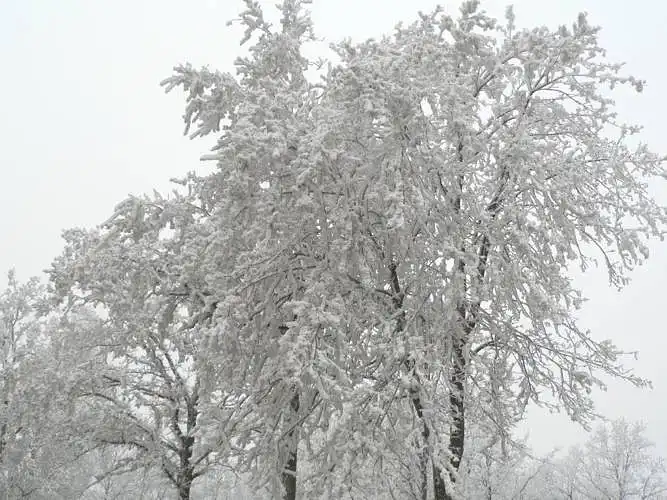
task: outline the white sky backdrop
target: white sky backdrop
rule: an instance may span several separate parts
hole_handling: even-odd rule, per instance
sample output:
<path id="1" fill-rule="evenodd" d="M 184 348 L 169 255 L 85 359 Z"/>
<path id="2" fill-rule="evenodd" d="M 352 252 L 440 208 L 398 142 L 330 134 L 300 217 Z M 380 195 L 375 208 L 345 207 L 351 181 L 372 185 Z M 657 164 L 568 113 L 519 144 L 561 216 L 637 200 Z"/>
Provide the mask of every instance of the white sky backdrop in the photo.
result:
<path id="1" fill-rule="evenodd" d="M 186 140 L 182 135 L 183 98 L 177 93 L 165 96 L 158 84 L 176 63 L 187 62 L 228 71 L 238 51 L 238 28 L 229 29 L 224 24 L 241 10 L 240 0 L 0 0 L 0 272 L 14 266 L 22 279 L 41 272 L 61 250 L 60 232 L 67 227 L 97 225 L 109 216 L 115 204 L 128 195 L 169 188 L 168 179 L 202 167 L 198 159 L 212 142 Z M 661 454 L 667 455 L 667 349 L 665 281 L 667 277 L 667 242 L 654 244 L 650 262 L 633 274 L 633 283 L 622 292 L 608 289 L 600 272 L 579 280 L 590 301 L 581 312 L 582 321 L 599 338 L 611 338 L 627 350 L 640 350 L 639 361 L 628 358 L 629 365 L 654 382 L 654 389 L 641 391 L 615 383 L 596 399 L 600 411 L 607 416 L 645 420 Z M 656 0 L 519 0 L 514 2 L 518 26 L 570 24 L 581 10 L 589 12 L 591 23 L 603 26 L 601 41 L 612 59 L 627 62 L 627 71 L 649 81 L 643 95 L 624 93 L 616 96 L 621 117 L 646 126 L 640 138 L 658 152 L 665 153 L 664 122 L 667 112 L 665 49 L 667 45 L 667 3 Z M 426 0 L 315 0 L 312 8 L 317 34 L 333 41 L 348 35 L 357 40 L 386 33 L 400 20 L 413 21 L 418 10 L 431 11 L 438 1 Z M 583 432 L 561 416 L 550 416 L 534 410 L 525 427 L 536 450 L 544 453 L 554 446 L 567 446 L 583 438 Z M 485 0 L 482 7 L 501 18 L 507 1 Z M 667 188 L 655 185 L 655 193 L 667 205 Z M 455 10 L 459 3 L 443 1 L 448 9 Z M 269 9 L 278 0 L 262 0 Z"/>

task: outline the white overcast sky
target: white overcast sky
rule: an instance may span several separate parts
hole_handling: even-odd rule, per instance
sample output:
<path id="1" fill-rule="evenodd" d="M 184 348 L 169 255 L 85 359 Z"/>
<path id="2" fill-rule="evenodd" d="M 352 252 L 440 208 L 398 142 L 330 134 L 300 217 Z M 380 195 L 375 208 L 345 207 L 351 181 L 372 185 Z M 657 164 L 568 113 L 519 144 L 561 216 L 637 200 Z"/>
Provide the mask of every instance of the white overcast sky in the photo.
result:
<path id="1" fill-rule="evenodd" d="M 202 167 L 198 159 L 211 143 L 189 141 L 182 136 L 182 95 L 165 95 L 158 84 L 176 64 L 186 61 L 228 71 L 238 51 L 238 31 L 224 25 L 241 10 L 240 0 L 0 0 L 0 242 L 0 272 L 14 266 L 22 279 L 41 272 L 61 250 L 60 232 L 68 227 L 97 225 L 109 216 L 115 204 L 128 195 L 169 188 L 168 179 Z M 595 399 L 602 414 L 644 420 L 662 455 L 667 457 L 667 396 L 666 319 L 667 243 L 653 245 L 651 261 L 633 274 L 633 283 L 621 292 L 609 289 L 599 273 L 579 280 L 589 300 L 580 317 L 597 338 L 611 338 L 627 350 L 640 350 L 638 362 L 628 358 L 629 365 L 654 382 L 654 389 L 642 391 L 614 383 Z M 519 26 L 571 24 L 579 11 L 588 11 L 591 23 L 603 26 L 601 38 L 612 59 L 627 62 L 627 71 L 649 81 L 643 95 L 624 94 L 617 97 L 620 116 L 645 126 L 641 139 L 658 152 L 666 153 L 664 119 L 667 115 L 665 52 L 667 45 L 667 3 L 656 0 L 521 0 L 513 2 Z M 418 10 L 430 11 L 439 2 L 428 0 L 315 0 L 312 9 L 317 32 L 331 41 L 348 35 L 357 40 L 388 32 L 399 20 L 413 21 Z M 533 410 L 527 425 L 531 443 L 541 452 L 582 439 L 582 432 L 562 417 L 548 416 Z M 507 1 L 487 0 L 481 6 L 501 17 Z M 654 187 L 662 202 L 667 205 L 667 188 Z M 441 2 L 453 11 L 459 2 Z M 264 0 L 260 2 L 270 8 L 278 0 Z"/>

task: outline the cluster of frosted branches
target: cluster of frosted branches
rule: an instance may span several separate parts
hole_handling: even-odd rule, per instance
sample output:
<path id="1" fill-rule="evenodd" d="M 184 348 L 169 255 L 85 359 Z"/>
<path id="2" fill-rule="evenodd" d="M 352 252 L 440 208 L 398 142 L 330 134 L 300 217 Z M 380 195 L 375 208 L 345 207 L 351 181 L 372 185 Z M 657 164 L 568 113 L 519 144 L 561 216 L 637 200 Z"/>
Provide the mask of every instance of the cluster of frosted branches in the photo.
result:
<path id="1" fill-rule="evenodd" d="M 218 135 L 213 157 L 219 168 L 207 177 L 188 176 L 175 196 L 127 200 L 100 230 L 69 232 L 66 253 L 54 264 L 53 281 L 62 298 L 103 309 L 102 332 L 116 348 L 107 351 L 119 364 L 81 392 L 122 406 L 122 422 L 135 430 L 127 439 L 146 456 L 156 458 L 175 485 L 190 484 L 211 459 L 255 476 L 257 485 L 274 495 L 340 498 L 347 492 L 371 498 L 386 490 L 399 497 L 453 499 L 466 440 L 466 421 L 506 438 L 530 401 L 559 408 L 584 425 L 594 416 L 590 393 L 604 373 L 641 385 L 646 383 L 621 367 L 618 349 L 580 329 L 572 315 L 583 300 L 567 275 L 570 265 L 602 261 L 613 285 L 624 285 L 628 272 L 645 258 L 648 237 L 662 237 L 666 214 L 646 192 L 646 181 L 664 175 L 663 160 L 643 147 L 630 148 L 626 139 L 638 130 L 619 123 L 604 88 L 627 84 L 641 91 L 642 81 L 620 75 L 621 66 L 607 62 L 594 29 L 582 15 L 570 28 L 518 30 L 510 10 L 504 23 L 489 17 L 470 0 L 455 19 L 439 9 L 379 40 L 332 45 L 337 61 L 314 83 L 305 76 L 312 64 L 301 52 L 314 35 L 304 1 L 284 0 L 277 28 L 268 23 L 258 3 L 248 0 L 241 21 L 252 44 L 248 57 L 236 60 L 237 75 L 181 66 L 162 85 L 187 92 L 186 129 L 192 136 Z"/>

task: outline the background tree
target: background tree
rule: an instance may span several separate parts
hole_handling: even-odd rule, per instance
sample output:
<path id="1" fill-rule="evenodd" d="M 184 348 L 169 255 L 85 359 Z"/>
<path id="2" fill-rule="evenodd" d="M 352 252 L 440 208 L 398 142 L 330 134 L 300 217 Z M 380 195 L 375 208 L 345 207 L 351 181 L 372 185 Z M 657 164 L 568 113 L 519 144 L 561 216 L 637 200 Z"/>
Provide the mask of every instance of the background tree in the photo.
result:
<path id="1" fill-rule="evenodd" d="M 38 280 L 34 279 L 22 285 L 17 281 L 14 271 L 9 271 L 8 276 L 8 285 L 0 298 L 0 338 L 1 356 L 0 360 L 2 371 L 2 411 L 0 415 L 0 462 L 2 466 L 2 487 L 5 496 L 20 495 L 23 490 L 29 490 L 31 486 L 22 483 L 21 476 L 28 476 L 31 472 L 21 467 L 28 462 L 32 449 L 29 441 L 32 412 L 29 406 L 35 402 L 27 398 L 25 392 L 26 386 L 24 378 L 26 374 L 25 367 L 30 361 L 36 341 L 41 331 L 34 309 L 41 297 L 42 292 Z"/>
<path id="2" fill-rule="evenodd" d="M 67 244 L 62 256 L 55 261 L 50 273 L 54 294 L 66 307 L 61 324 L 62 352 L 75 367 L 69 379 L 68 393 L 76 400 L 78 433 L 98 447 L 117 448 L 117 459 L 107 471 L 98 471 L 96 477 L 101 483 L 110 476 L 143 469 L 160 471 L 178 492 L 179 498 L 188 500 L 194 481 L 229 453 L 234 444 L 227 439 L 231 418 L 242 410 L 239 400 L 231 400 L 220 380 L 213 386 L 206 383 L 208 337 L 202 331 L 214 306 L 202 285 L 202 272 L 197 261 L 204 248 L 199 246 L 206 234 L 206 225 L 195 223 L 207 213 L 200 200 L 176 196 L 168 200 L 156 194 L 154 198 L 131 198 L 119 205 L 113 217 L 99 229 L 89 231 L 73 230 L 64 234 Z"/>
<path id="3" fill-rule="evenodd" d="M 553 454 L 545 457 L 536 456 L 529 447 L 526 439 L 518 440 L 508 437 L 503 442 L 497 434 L 489 434 L 482 431 L 477 426 L 473 426 L 469 433 L 465 454 L 462 461 L 461 485 L 463 498 L 476 498 L 488 500 L 526 500 L 540 498 L 554 498 L 555 483 L 551 483 L 550 479 L 554 469 Z"/>
<path id="4" fill-rule="evenodd" d="M 581 446 L 577 445 L 570 448 L 565 456 L 555 463 L 550 472 L 548 482 L 559 497 L 568 500 L 573 500 L 576 498 L 586 498 L 586 487 L 582 477 L 584 470 L 583 452 Z"/>
<path id="5" fill-rule="evenodd" d="M 645 436 L 646 426 L 640 422 L 630 423 L 621 419 L 599 426 L 586 443 L 581 467 L 583 484 L 588 493 L 588 498 L 599 498 L 619 500 L 634 499 L 662 499 L 667 493 L 666 471 L 663 459 L 652 454 L 653 444 Z"/>
<path id="6" fill-rule="evenodd" d="M 81 439 L 71 430 L 67 396 L 63 389 L 65 375 L 70 367 L 61 366 L 55 356 L 51 336 L 53 324 L 46 315 L 49 310 L 44 287 L 36 277 L 23 282 L 18 281 L 14 271 L 9 271 L 7 287 L 0 296 L 0 387 L 2 394 L 0 417 L 0 496 L 7 498 L 47 499 L 52 498 L 76 498 L 85 488 L 88 480 L 80 459 L 86 449 Z"/>

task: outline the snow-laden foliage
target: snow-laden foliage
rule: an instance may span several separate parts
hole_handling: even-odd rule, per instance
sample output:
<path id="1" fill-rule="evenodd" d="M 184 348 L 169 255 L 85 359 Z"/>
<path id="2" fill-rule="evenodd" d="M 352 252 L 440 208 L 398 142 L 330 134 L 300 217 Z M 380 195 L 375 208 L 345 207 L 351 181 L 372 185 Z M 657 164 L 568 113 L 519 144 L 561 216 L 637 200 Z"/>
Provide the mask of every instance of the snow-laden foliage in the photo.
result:
<path id="1" fill-rule="evenodd" d="M 233 444 L 229 427 L 238 411 L 239 398 L 232 397 L 222 384 L 214 388 L 202 382 L 209 367 L 209 344 L 204 325 L 210 320 L 215 304 L 203 287 L 205 269 L 199 264 L 206 250 L 207 226 L 201 222 L 207 213 L 204 199 L 175 193 L 170 199 L 159 196 L 130 199 L 118 206 L 113 216 L 101 228 L 89 231 L 73 230 L 66 232 L 67 250 L 55 262 L 50 272 L 54 291 L 67 307 L 61 326 L 64 350 L 76 359 L 68 388 L 81 416 L 78 420 L 79 432 L 97 446 L 119 448 L 126 451 L 106 474 L 100 473 L 98 479 L 146 467 L 159 469 L 178 491 L 181 498 L 188 498 L 193 481 L 223 458 L 230 459 Z"/>
<path id="2" fill-rule="evenodd" d="M 242 16 L 249 56 L 236 60 L 236 74 L 179 66 L 163 86 L 186 91 L 185 130 L 193 137 L 216 134 L 214 174 L 181 180 L 183 195 L 128 199 L 100 230 L 67 232 L 67 248 L 51 270 L 55 291 L 73 307 L 96 306 L 99 324 L 91 333 L 96 377 L 83 379 L 78 396 L 114 416 L 106 427 L 91 421 L 90 431 L 103 442 L 127 445 L 140 457 L 160 466 L 184 497 L 200 466 L 212 459 L 253 477 L 254 487 L 276 497 L 333 498 L 452 498 L 462 493 L 456 488 L 469 422 L 504 441 L 530 401 L 562 410 L 585 425 L 594 415 L 590 391 L 604 386 L 600 375 L 619 377 L 639 386 L 647 383 L 622 367 L 620 350 L 579 327 L 573 315 L 583 300 L 567 270 L 602 263 L 615 287 L 626 284 L 629 272 L 647 257 L 647 238 L 662 237 L 667 215 L 647 193 L 646 183 L 665 174 L 662 160 L 642 145 L 631 148 L 629 138 L 640 130 L 618 121 L 606 88 L 625 85 L 641 91 L 644 82 L 622 74 L 620 65 L 608 62 L 597 40 L 598 31 L 582 14 L 571 27 L 516 29 L 510 9 L 504 22 L 488 17 L 474 1 L 465 2 L 456 18 L 439 9 L 379 40 L 331 45 L 337 59 L 315 82 L 305 76 L 313 65 L 301 49 L 315 37 L 305 1 L 286 0 L 279 4 L 279 26 L 270 25 L 258 3 L 248 0 Z"/>
<path id="3" fill-rule="evenodd" d="M 62 368 L 52 355 L 49 333 L 51 324 L 46 317 L 48 307 L 43 286 L 36 277 L 24 282 L 19 281 L 11 270 L 8 274 L 7 286 L 0 295 L 0 498 L 28 498 L 32 499 L 73 498 L 85 488 L 87 478 L 78 474 L 77 456 L 86 449 L 76 435 L 68 434 L 69 418 L 67 395 L 63 388 Z"/>

